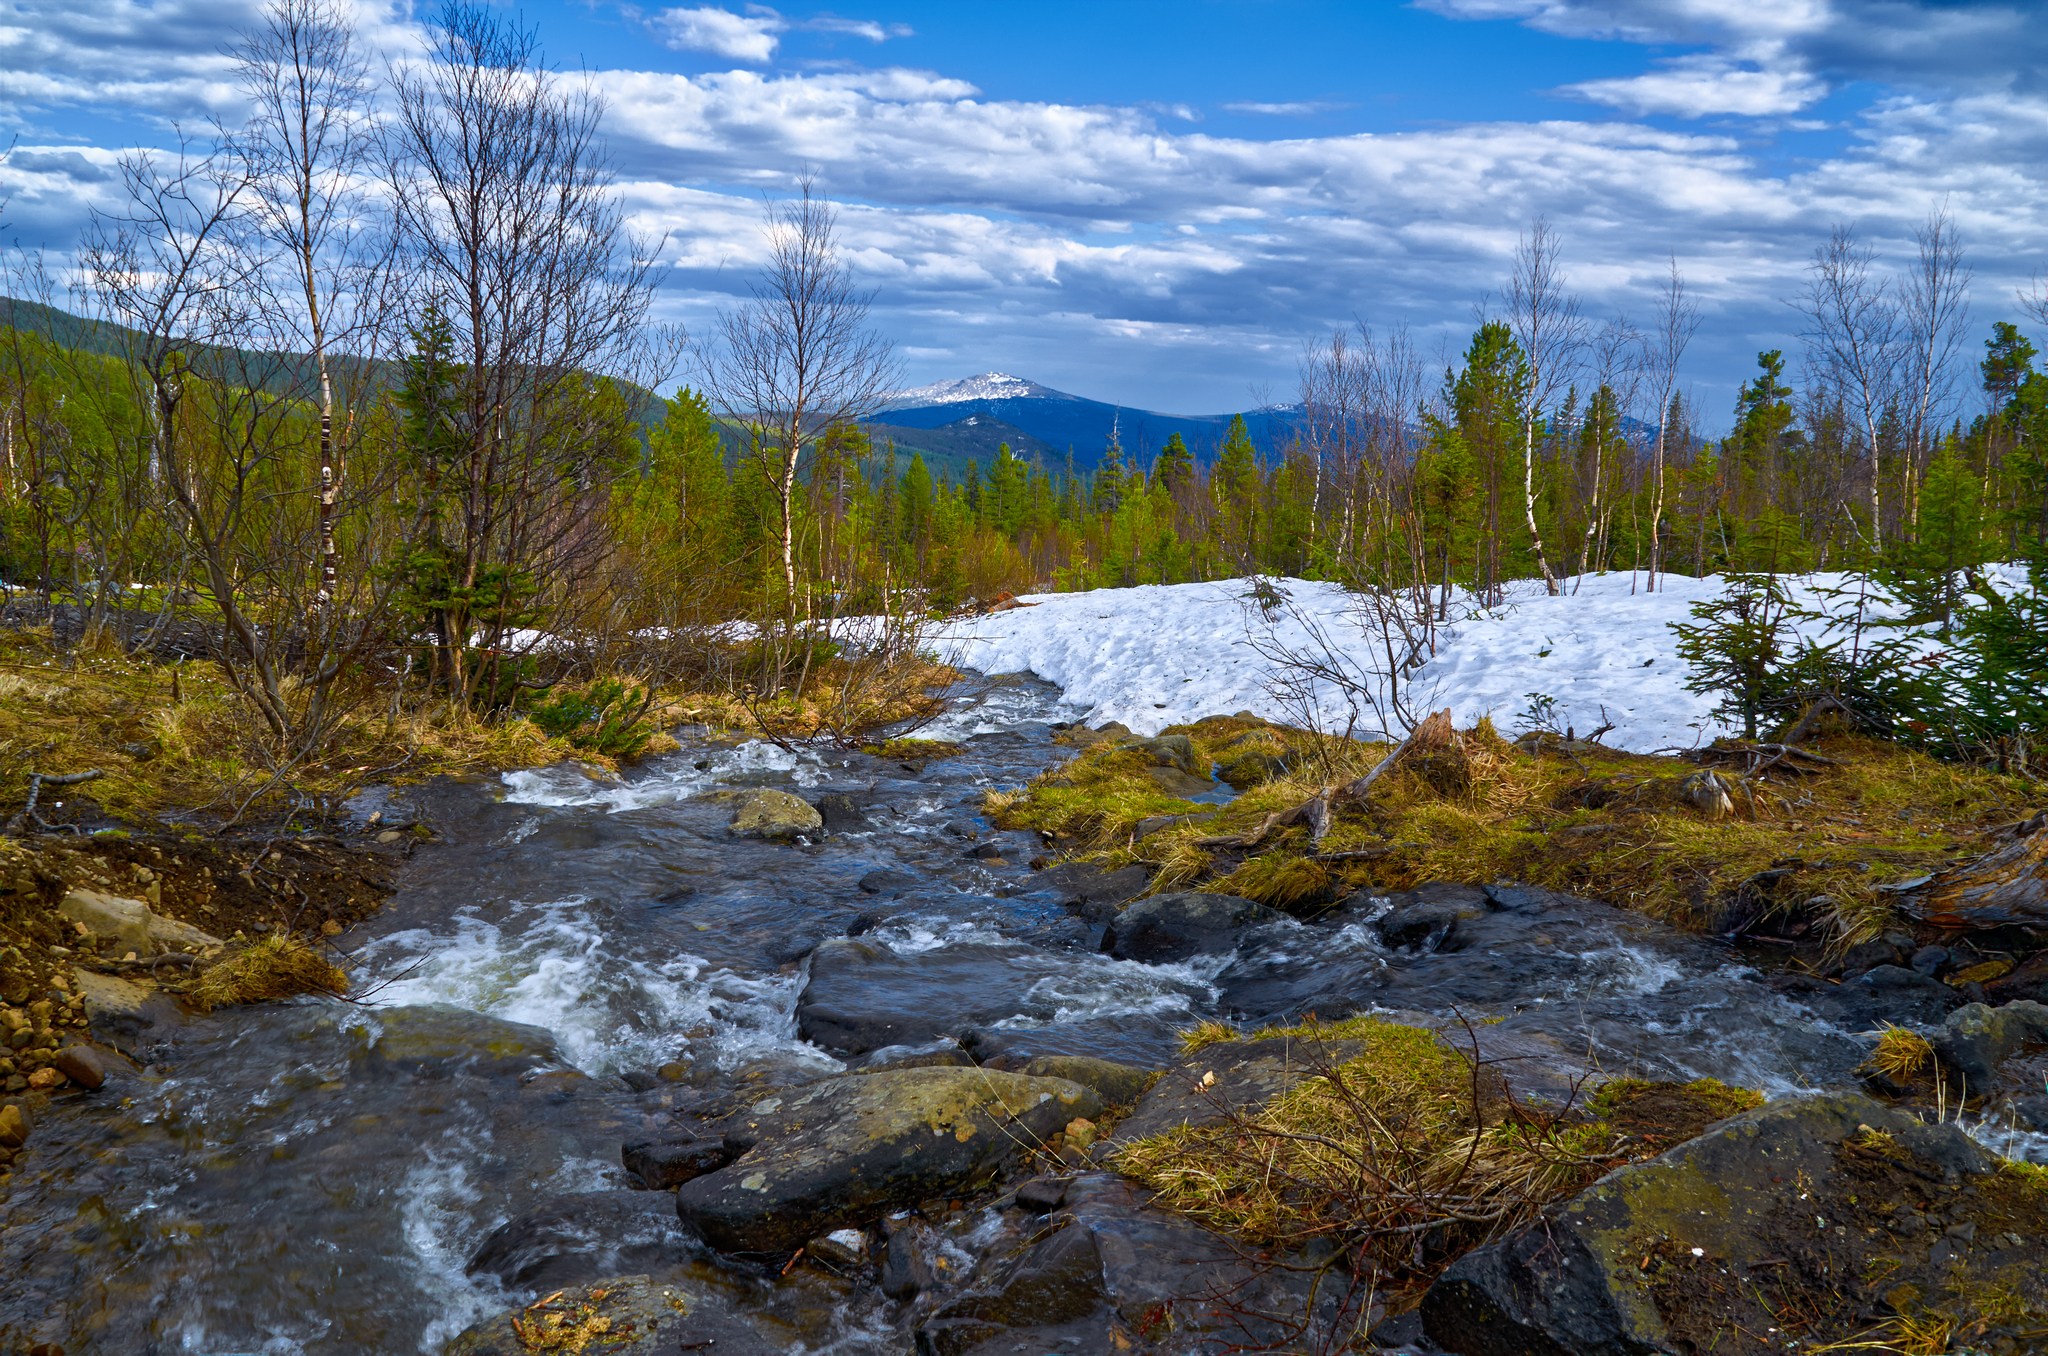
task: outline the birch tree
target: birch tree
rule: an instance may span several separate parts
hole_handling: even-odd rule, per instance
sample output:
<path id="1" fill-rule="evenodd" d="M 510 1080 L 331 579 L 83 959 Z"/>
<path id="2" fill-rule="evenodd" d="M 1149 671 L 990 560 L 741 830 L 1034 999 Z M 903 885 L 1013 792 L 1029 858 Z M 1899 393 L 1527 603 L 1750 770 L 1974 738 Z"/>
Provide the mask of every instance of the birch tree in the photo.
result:
<path id="1" fill-rule="evenodd" d="M 1569 384 L 1578 353 L 1584 345 L 1586 325 L 1577 300 L 1566 292 L 1560 261 L 1561 244 L 1545 218 L 1538 218 L 1520 241 L 1505 299 L 1508 323 L 1528 367 L 1521 420 L 1523 428 L 1523 507 L 1534 554 L 1548 593 L 1559 594 L 1559 584 L 1547 557 L 1536 515 L 1535 466 L 1538 424 Z"/>
<path id="2" fill-rule="evenodd" d="M 348 15 L 335 0 L 271 0 L 258 24 L 231 49 L 251 112 L 245 125 L 225 138 L 249 183 L 247 218 L 286 275 L 271 296 L 284 304 L 269 310 L 271 347 L 309 355 L 319 418 L 316 612 L 323 617 L 333 607 L 337 583 L 335 524 L 339 472 L 335 441 L 335 383 L 329 348 L 366 316 L 346 314 L 348 302 L 367 281 L 359 243 L 367 215 L 365 188 L 373 151 L 367 67 L 356 49 Z"/>
<path id="3" fill-rule="evenodd" d="M 1645 358 L 1657 398 L 1657 423 L 1652 460 L 1649 564 L 1646 590 L 1654 592 L 1662 565 L 1662 523 L 1666 493 L 1666 470 L 1669 451 L 1671 413 L 1683 357 L 1702 320 L 1698 306 L 1687 293 L 1684 279 L 1674 256 L 1670 258 L 1666 284 L 1646 344 Z"/>
<path id="4" fill-rule="evenodd" d="M 1874 553 L 1883 546 L 1883 493 L 1879 423 L 1894 392 L 1900 364 L 1900 317 L 1886 280 L 1874 273 L 1872 251 L 1857 243 L 1849 226 L 1837 225 L 1811 261 L 1803 307 L 1808 323 L 1806 335 L 1810 358 L 1845 400 L 1864 440 L 1869 468 L 1870 547 Z"/>
<path id="5" fill-rule="evenodd" d="M 795 549 L 796 488 L 800 472 L 826 430 L 872 414 L 897 378 L 891 343 L 870 325 L 871 294 L 860 289 L 839 250 L 836 209 L 806 176 L 795 197 L 767 211 L 768 262 L 746 302 L 719 314 L 715 345 L 704 360 L 706 383 L 720 412 L 741 428 L 774 496 L 784 607 L 793 615 L 798 601 Z"/>

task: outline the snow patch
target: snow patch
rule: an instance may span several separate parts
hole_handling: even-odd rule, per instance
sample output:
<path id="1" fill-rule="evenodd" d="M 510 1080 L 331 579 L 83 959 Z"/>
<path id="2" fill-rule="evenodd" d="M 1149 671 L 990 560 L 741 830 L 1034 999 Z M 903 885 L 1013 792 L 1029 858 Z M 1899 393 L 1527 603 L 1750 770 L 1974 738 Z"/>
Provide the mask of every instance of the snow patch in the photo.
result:
<path id="1" fill-rule="evenodd" d="M 1298 725 L 1304 713 L 1275 689 L 1281 670 L 1266 654 L 1314 649 L 1316 628 L 1332 639 L 1359 673 L 1377 673 L 1381 637 L 1340 585 L 1296 579 L 1273 580 L 1286 599 L 1270 615 L 1251 602 L 1251 582 L 1234 580 L 1030 596 L 1026 607 L 955 621 L 936 637 L 952 662 L 988 673 L 1028 672 L 1059 687 L 1089 725 L 1117 721 L 1146 736 L 1174 724 L 1243 711 Z M 1516 583 L 1499 606 L 1482 607 L 1468 594 L 1455 595 L 1433 656 L 1404 679 L 1404 698 L 1411 711 L 1450 708 L 1461 727 L 1490 716 L 1508 734 L 1534 693 L 1554 699 L 1556 720 L 1583 733 L 1613 721 L 1606 743 L 1635 752 L 1698 745 L 1728 730 L 1711 715 L 1718 696 L 1690 693 L 1670 623 L 1689 621 L 1691 605 L 1721 595 L 1723 579 L 1664 575 L 1650 593 L 1642 575 L 1620 572 L 1565 578 L 1557 595 L 1546 595 L 1539 580 Z M 1828 617 L 1806 628 L 1817 640 L 1845 634 L 1860 601 L 1857 577 L 1836 573 L 1801 577 L 1789 589 L 1795 601 Z M 1328 684 L 1316 696 L 1314 717 L 1325 729 L 1342 732 L 1353 717 L 1351 702 Z M 1886 616 L 1882 598 L 1872 590 L 1860 599 L 1868 622 Z M 1384 734 L 1368 709 L 1353 729 L 1360 738 Z"/>

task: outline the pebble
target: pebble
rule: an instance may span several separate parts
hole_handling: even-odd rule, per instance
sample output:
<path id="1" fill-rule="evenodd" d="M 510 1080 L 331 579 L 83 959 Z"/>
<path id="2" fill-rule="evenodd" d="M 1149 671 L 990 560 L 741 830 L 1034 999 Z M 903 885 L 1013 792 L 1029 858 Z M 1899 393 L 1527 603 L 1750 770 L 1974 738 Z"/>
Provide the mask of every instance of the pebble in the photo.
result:
<path id="1" fill-rule="evenodd" d="M 52 1089 L 64 1082 L 64 1075 L 53 1067 L 43 1067 L 28 1076 L 26 1086 L 32 1090 L 42 1091 Z"/>

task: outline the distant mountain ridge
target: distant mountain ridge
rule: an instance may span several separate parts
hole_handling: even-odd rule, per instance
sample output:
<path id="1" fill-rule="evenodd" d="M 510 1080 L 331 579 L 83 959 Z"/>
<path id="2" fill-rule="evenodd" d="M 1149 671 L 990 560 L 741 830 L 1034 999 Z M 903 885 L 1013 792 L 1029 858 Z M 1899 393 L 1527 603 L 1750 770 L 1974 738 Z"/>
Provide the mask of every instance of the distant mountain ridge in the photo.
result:
<path id="1" fill-rule="evenodd" d="M 969 419 L 991 420 L 1020 429 L 1062 459 L 1071 450 L 1078 470 L 1091 470 L 1099 463 L 1114 430 L 1126 453 L 1146 466 L 1172 433 L 1179 432 L 1198 456 L 1208 456 L 1220 445 L 1234 414 L 1181 415 L 1121 406 L 1073 395 L 1009 373 L 989 372 L 895 392 L 885 398 L 869 424 L 903 430 L 956 429 L 963 436 L 976 427 Z M 1293 406 L 1242 411 L 1253 440 L 1267 450 L 1291 435 L 1300 412 Z M 912 443 L 916 436 L 905 434 L 898 441 Z M 1021 456 L 1037 450 L 1015 447 Z M 980 441 L 965 435 L 963 442 Z"/>

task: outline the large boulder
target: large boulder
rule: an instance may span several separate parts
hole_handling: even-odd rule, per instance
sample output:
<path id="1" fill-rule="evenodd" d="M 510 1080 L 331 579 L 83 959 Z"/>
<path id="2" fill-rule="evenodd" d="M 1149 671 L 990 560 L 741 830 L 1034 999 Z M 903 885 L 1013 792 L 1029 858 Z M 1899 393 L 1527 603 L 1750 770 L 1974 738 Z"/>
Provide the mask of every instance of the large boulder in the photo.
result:
<path id="1" fill-rule="evenodd" d="M 1856 1094 L 1832 1094 L 1774 1103 L 1730 1119 L 1656 1158 L 1619 1169 L 1522 1230 L 1455 1261 L 1426 1295 L 1422 1312 L 1429 1339 L 1458 1356 L 1638 1356 L 1713 1348 L 1717 1336 L 1782 1328 L 1786 1317 L 1771 1305 L 1796 1297 L 1803 1341 L 1812 1344 L 1866 1334 L 1883 1315 L 1917 1316 L 1973 1293 L 1998 1293 L 2012 1300 L 2011 1317 L 1993 1326 L 2015 1334 L 2048 1318 L 2048 1284 L 2039 1265 L 2039 1237 L 2048 1224 L 2048 1190 L 2010 1176 L 1996 1158 L 1954 1125 L 1925 1123 Z M 2020 1350 L 1979 1339 L 1986 1350 Z"/>
<path id="2" fill-rule="evenodd" d="M 824 819 L 816 808 L 795 794 L 770 788 L 763 788 L 748 793 L 739 801 L 728 824 L 728 832 L 736 837 L 786 841 L 819 833 L 824 828 Z"/>
<path id="3" fill-rule="evenodd" d="M 1118 958 L 1156 964 L 1185 961 L 1197 955 L 1231 952 L 1249 929 L 1266 925 L 1285 925 L 1292 921 L 1274 910 L 1250 900 L 1225 894 L 1184 891 L 1158 895 L 1134 902 L 1109 923 L 1102 940 L 1102 950 Z"/>
<path id="4" fill-rule="evenodd" d="M 2000 1066 L 2024 1047 L 2048 1045 L 2048 1005 L 2023 999 L 1996 1008 L 1973 1002 L 1950 1014 L 1939 1031 L 1929 1038 L 1936 1056 L 1959 1081 L 1958 1094 L 1972 1098 L 1991 1092 L 1998 1081 Z"/>
<path id="5" fill-rule="evenodd" d="M 834 1052 L 859 1055 L 898 1045 L 921 1045 L 1020 1014 L 1051 1008 L 1033 990 L 1044 980 L 1058 976 L 1067 967 L 1058 955 L 1017 941 L 963 943 L 922 952 L 900 953 L 881 942 L 864 937 L 826 940 L 811 955 L 809 978 L 797 1002 L 798 1031 L 804 1039 Z"/>
<path id="6" fill-rule="evenodd" d="M 600 1352 L 607 1356 L 669 1356 L 678 1351 L 715 1351 L 720 1356 L 767 1356 L 784 1351 L 784 1344 L 769 1341 L 733 1315 L 723 1299 L 697 1286 L 658 1282 L 644 1274 L 612 1278 L 547 1294 L 535 1302 L 493 1315 L 468 1329 L 442 1347 L 443 1356 L 531 1356 L 537 1352 Z"/>
<path id="7" fill-rule="evenodd" d="M 1035 1147 L 1075 1119 L 1099 1117 L 1103 1103 L 1095 1092 L 1072 1082 L 971 1068 L 931 1067 L 836 1077 L 764 1098 L 725 1122 L 727 1144 L 740 1152 L 733 1164 L 684 1183 L 677 1191 L 677 1212 L 685 1225 L 718 1250 L 770 1254 L 792 1250 L 811 1237 L 849 1226 L 868 1224 L 890 1209 L 980 1188 L 1014 1167 Z"/>
<path id="8" fill-rule="evenodd" d="M 170 952 L 198 953 L 221 945 L 221 940 L 187 924 L 157 914 L 142 900 L 122 897 L 88 889 L 72 889 L 58 905 L 59 916 L 80 927 L 100 951 L 118 957 L 132 952 L 141 959 Z"/>

